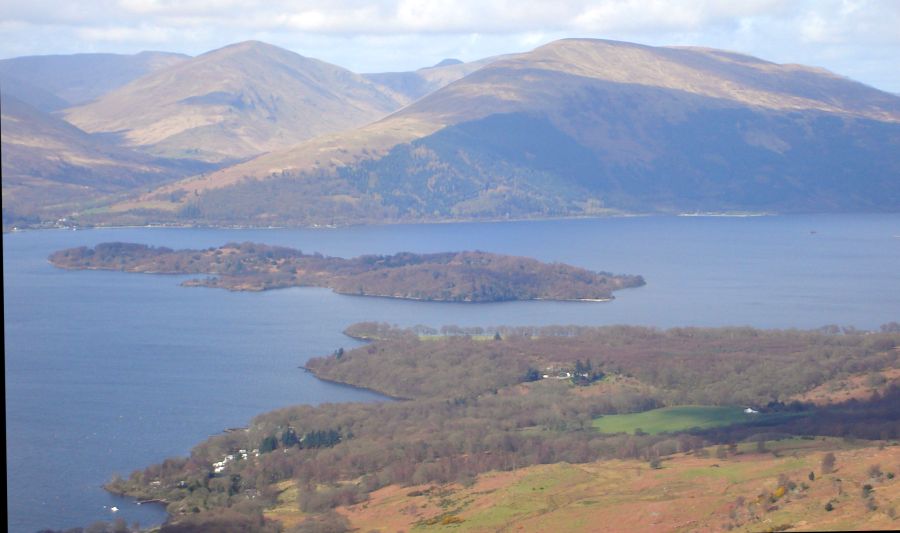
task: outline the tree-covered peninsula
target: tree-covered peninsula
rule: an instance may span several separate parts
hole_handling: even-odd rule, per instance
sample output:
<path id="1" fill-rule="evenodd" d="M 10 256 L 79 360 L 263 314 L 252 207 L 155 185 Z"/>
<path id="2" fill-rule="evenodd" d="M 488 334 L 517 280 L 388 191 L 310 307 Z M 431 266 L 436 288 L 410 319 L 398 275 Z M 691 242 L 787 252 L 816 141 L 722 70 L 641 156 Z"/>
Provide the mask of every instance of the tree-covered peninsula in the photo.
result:
<path id="1" fill-rule="evenodd" d="M 367 255 L 349 259 L 304 253 L 296 249 L 252 243 L 230 243 L 217 248 L 176 250 L 131 243 L 102 243 L 92 248 L 82 247 L 59 251 L 50 256 L 50 262 L 57 267 L 68 269 L 88 269 L 167 274 L 194 274 L 207 276 L 186 281 L 183 285 L 223 288 L 238 291 L 256 291 L 297 286 L 328 287 L 341 294 L 388 297 L 419 300 L 465 302 L 489 302 L 519 300 L 610 300 L 614 290 L 644 285 L 643 277 L 596 272 L 560 263 L 544 263 L 533 259 L 475 251 L 422 254 Z"/>

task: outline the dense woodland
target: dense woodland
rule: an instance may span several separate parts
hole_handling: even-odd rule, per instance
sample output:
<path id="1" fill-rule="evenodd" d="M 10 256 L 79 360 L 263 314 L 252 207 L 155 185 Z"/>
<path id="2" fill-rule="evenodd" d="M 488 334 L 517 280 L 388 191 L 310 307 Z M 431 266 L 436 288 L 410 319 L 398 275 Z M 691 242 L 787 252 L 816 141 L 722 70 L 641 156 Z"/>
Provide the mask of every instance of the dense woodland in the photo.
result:
<path id="1" fill-rule="evenodd" d="M 493 328 L 474 338 L 462 328 L 445 328 L 444 335 L 421 335 L 415 330 L 399 330 L 370 322 L 351 328 L 351 333 L 384 339 L 309 361 L 305 366 L 319 377 L 364 386 L 410 400 L 368 404 L 330 404 L 286 408 L 256 417 L 247 429 L 227 432 L 198 445 L 188 458 L 175 458 L 110 482 L 108 489 L 143 499 L 164 499 L 175 519 L 211 520 L 224 510 L 258 517 L 262 509 L 273 504 L 279 491 L 273 483 L 294 479 L 301 510 L 323 514 L 333 507 L 366 500 L 368 492 L 390 484 L 469 482 L 482 472 L 558 462 L 580 463 L 605 458 L 653 458 L 719 444 L 774 439 L 790 435 L 827 435 L 879 439 L 900 438 L 900 390 L 891 387 L 867 400 L 820 408 L 791 401 L 793 396 L 829 381 L 862 373 L 874 376 L 898 365 L 900 334 L 887 327 L 882 332 L 830 331 L 771 331 L 743 328 L 657 330 L 637 327 L 603 327 Z M 748 405 L 764 410 L 790 410 L 792 416 L 765 418 L 723 428 L 656 435 L 598 433 L 591 425 L 597 417 L 681 404 Z M 534 370 L 544 373 L 549 368 L 593 369 L 595 380 L 535 379 Z"/>
<path id="2" fill-rule="evenodd" d="M 50 262 L 61 268 L 119 270 L 133 272 L 172 274 L 205 274 L 211 277 L 187 281 L 184 285 L 225 288 L 232 290 L 263 290 L 295 286 L 328 287 L 341 294 L 376 296 L 436 301 L 479 302 L 515 300 L 604 300 L 613 298 L 612 291 L 645 284 L 641 276 L 619 275 L 593 271 L 558 263 L 547 264 L 533 259 L 480 252 L 453 252 L 426 254 L 400 253 L 388 256 L 370 255 L 347 259 L 305 253 L 295 249 L 251 243 L 230 243 L 218 248 L 202 250 L 180 250 L 127 243 L 103 243 L 92 248 L 82 247 L 59 251 L 50 256 Z"/>

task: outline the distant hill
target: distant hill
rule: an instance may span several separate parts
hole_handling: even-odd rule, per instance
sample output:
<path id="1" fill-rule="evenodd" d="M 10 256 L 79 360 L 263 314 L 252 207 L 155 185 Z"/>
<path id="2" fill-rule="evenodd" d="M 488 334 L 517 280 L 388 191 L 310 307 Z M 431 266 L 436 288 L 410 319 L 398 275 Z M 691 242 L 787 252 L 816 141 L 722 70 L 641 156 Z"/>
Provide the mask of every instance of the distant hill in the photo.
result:
<path id="1" fill-rule="evenodd" d="M 134 55 L 110 54 L 85 54 L 29 56 L 0 60 L 0 81 L 12 79 L 47 92 L 65 102 L 65 106 L 47 108 L 29 100 L 28 92 L 13 91 L 8 93 L 45 111 L 52 111 L 67 106 L 84 104 L 110 91 L 149 73 L 178 63 L 188 59 L 187 55 L 162 52 L 142 52 Z"/>
<path id="2" fill-rule="evenodd" d="M 44 112 L 53 112 L 67 107 L 69 103 L 50 92 L 32 84 L 10 75 L 0 73 L 0 93 L 17 99 Z"/>
<path id="3" fill-rule="evenodd" d="M 387 87 L 402 97 L 405 103 L 410 103 L 455 81 L 464 77 L 488 64 L 508 56 L 497 56 L 466 63 L 456 59 L 445 59 L 432 67 L 428 67 L 409 72 L 396 72 L 363 74 L 367 79 Z"/>
<path id="4" fill-rule="evenodd" d="M 161 183 L 203 170 L 203 166 L 160 160 L 125 149 L 113 147 L 67 123 L 35 108 L 4 92 L 0 98 L 0 141 L 2 145 L 2 187 L 4 224 L 35 223 L 57 216 L 65 216 L 91 202 L 108 201 L 134 189 L 155 187 Z"/>
<path id="5" fill-rule="evenodd" d="M 463 64 L 464 62 L 458 59 L 454 58 L 445 58 L 433 67 L 442 67 L 454 65 Z"/>
<path id="6" fill-rule="evenodd" d="M 118 208 L 135 210 L 180 190 L 194 193 L 156 213 L 160 219 L 172 219 L 178 212 L 192 221 L 291 224 L 584 215 L 622 212 L 769 211 L 787 212 L 890 211 L 900 207 L 900 98 L 820 69 L 796 65 L 781 65 L 734 53 L 708 49 L 652 47 L 612 41 L 567 39 L 490 63 L 380 121 L 352 131 L 314 139 L 214 173 L 168 186 Z"/>
<path id="7" fill-rule="evenodd" d="M 124 144 L 164 156 L 214 161 L 232 161 L 285 147 L 316 136 L 362 125 L 385 116 L 402 105 L 401 99 L 385 88 L 342 68 L 252 40 L 215 50 L 138 79 L 84 106 L 66 110 L 66 119 L 88 132 L 116 134 Z"/>

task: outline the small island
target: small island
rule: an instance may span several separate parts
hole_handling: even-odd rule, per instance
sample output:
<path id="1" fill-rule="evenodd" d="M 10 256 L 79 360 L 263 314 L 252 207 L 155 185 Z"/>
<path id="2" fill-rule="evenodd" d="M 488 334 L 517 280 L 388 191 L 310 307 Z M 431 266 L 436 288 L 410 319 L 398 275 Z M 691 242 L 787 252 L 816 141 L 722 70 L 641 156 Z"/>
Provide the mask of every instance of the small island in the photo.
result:
<path id="1" fill-rule="evenodd" d="M 113 242 L 58 251 L 50 256 L 50 262 L 60 268 L 77 270 L 88 269 L 163 274 L 197 274 L 205 277 L 185 281 L 182 285 L 221 288 L 236 291 L 257 291 L 290 287 L 327 287 L 340 294 L 451 302 L 493 302 L 519 300 L 601 301 L 613 300 L 612 291 L 644 285 L 643 277 L 597 272 L 559 263 L 545 263 L 534 259 L 475 251 L 418 254 L 405 252 L 392 255 L 367 255 L 349 259 L 304 253 L 297 249 L 253 243 L 229 243 L 217 248 L 176 250 L 139 244 Z"/>

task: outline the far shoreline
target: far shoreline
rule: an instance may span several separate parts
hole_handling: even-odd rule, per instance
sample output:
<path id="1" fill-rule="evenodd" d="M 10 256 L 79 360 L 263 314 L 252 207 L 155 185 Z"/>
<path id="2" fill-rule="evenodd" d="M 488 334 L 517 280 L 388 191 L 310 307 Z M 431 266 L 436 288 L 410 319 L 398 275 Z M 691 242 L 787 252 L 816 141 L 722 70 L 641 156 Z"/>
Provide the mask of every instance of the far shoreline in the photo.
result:
<path id="1" fill-rule="evenodd" d="M 167 223 L 133 224 L 95 224 L 64 226 L 3 226 L 2 234 L 11 234 L 38 231 L 81 231 L 111 229 L 186 229 L 209 230 L 281 230 L 338 230 L 361 227 L 376 227 L 469 224 L 496 224 L 514 222 L 546 222 L 576 220 L 599 220 L 610 219 L 617 220 L 635 218 L 730 218 L 734 219 L 787 217 L 798 216 L 820 216 L 900 215 L 899 211 L 819 211 L 782 212 L 772 211 L 760 212 L 730 211 L 678 212 L 642 212 L 599 215 L 575 215 L 552 217 L 487 218 L 385 221 L 378 222 L 364 221 L 351 223 L 295 225 L 189 224 Z"/>
<path id="2" fill-rule="evenodd" d="M 461 224 L 518 222 L 539 222 L 563 220 L 591 220 L 659 217 L 702 217 L 741 218 L 778 216 L 794 214 L 801 215 L 828 214 L 878 214 L 873 212 L 809 213 L 749 212 L 712 211 L 695 213 L 678 211 L 680 212 L 626 212 L 592 215 L 537 216 L 533 217 L 525 216 L 504 218 L 500 217 L 478 218 L 448 218 L 413 220 L 379 221 L 363 221 L 350 223 L 269 225 L 168 223 L 164 222 L 141 224 L 83 224 L 43 226 L 3 227 L 3 233 L 18 233 L 27 231 L 46 230 L 81 231 L 97 229 L 130 229 L 147 228 L 247 230 L 325 230 L 344 229 L 354 227 L 370 227 L 416 225 Z"/>

